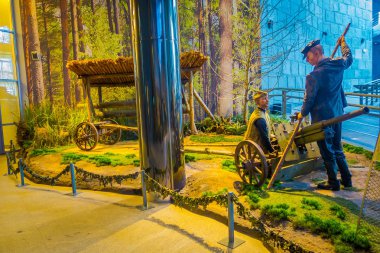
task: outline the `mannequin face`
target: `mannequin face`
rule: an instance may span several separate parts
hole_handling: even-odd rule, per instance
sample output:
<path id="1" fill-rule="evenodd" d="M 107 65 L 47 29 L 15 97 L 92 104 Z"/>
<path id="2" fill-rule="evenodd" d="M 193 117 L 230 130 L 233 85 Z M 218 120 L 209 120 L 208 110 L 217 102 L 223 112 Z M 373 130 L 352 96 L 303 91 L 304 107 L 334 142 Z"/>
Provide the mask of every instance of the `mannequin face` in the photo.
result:
<path id="1" fill-rule="evenodd" d="M 317 52 L 314 53 L 310 51 L 307 54 L 306 61 L 313 66 L 316 66 L 318 63 L 321 57 L 321 55 Z"/>
<path id="2" fill-rule="evenodd" d="M 260 107 L 260 108 L 265 110 L 268 109 L 269 104 L 269 100 L 268 96 L 263 96 L 258 99 L 257 100 L 257 106 Z"/>

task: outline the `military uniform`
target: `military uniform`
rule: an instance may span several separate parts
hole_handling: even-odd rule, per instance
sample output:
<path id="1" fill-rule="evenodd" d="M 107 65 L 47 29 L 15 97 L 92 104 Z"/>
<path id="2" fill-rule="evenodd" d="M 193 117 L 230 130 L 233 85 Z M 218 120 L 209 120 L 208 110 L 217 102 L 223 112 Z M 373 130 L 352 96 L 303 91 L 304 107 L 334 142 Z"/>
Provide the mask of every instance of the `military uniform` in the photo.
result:
<path id="1" fill-rule="evenodd" d="M 274 151 L 270 143 L 269 136 L 271 132 L 271 125 L 269 116 L 267 111 L 258 107 L 257 107 L 251 115 L 247 126 L 247 130 L 244 136 L 244 140 L 251 140 L 255 142 L 263 149 L 264 153 L 270 153 Z"/>
<path id="2" fill-rule="evenodd" d="M 343 109 L 347 106 L 347 102 L 345 98 L 342 83 L 344 70 L 351 66 L 353 60 L 351 52 L 348 46 L 344 41 L 341 44 L 342 57 L 334 59 L 326 58 L 318 62 L 314 69 L 306 78 L 306 89 L 303 104 L 301 110 L 302 117 L 310 113 L 312 122 L 313 123 L 339 116 L 343 114 Z M 342 124 L 340 123 L 325 128 L 326 137 L 325 140 L 319 141 L 317 143 L 327 171 L 328 177 L 328 184 L 338 191 L 340 183 L 337 179 L 337 172 L 339 168 L 344 186 L 352 186 L 351 177 L 342 147 L 341 142 L 341 132 Z M 302 52 L 306 56 L 307 53 L 316 41 L 312 41 Z M 318 45 L 319 41 L 315 44 Z"/>

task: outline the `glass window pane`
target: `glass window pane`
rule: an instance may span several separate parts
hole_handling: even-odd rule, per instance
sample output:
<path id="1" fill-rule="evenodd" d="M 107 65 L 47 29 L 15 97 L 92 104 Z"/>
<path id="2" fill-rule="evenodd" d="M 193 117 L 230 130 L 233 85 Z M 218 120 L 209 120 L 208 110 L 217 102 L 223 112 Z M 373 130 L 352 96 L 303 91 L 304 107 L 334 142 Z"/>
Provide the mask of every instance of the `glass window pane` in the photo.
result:
<path id="1" fill-rule="evenodd" d="M 4 124 L 18 122 L 20 117 L 19 102 L 17 86 L 17 82 L 0 82 L 0 102 L 1 116 L 2 114 L 1 120 L 1 124 Z"/>
<path id="2" fill-rule="evenodd" d="M 0 43 L 0 79 L 17 79 L 16 71 L 15 56 L 14 46 L 13 39 L 13 34 L 7 34 L 11 37 L 9 43 Z"/>
<path id="3" fill-rule="evenodd" d="M 12 0 L 1 0 L 0 3 L 0 29 L 11 30 L 13 30 L 12 20 L 11 1 Z M 1 37 L 1 32 L 0 34 L 0 39 Z"/>

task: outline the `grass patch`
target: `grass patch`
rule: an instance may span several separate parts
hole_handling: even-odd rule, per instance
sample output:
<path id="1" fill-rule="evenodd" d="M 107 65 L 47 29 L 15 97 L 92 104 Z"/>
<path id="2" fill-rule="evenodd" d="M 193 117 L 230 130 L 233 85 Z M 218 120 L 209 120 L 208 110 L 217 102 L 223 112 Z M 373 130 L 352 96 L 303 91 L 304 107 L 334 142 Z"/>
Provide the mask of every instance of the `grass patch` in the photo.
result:
<path id="1" fill-rule="evenodd" d="M 344 151 L 356 154 L 363 154 L 367 159 L 371 160 L 373 156 L 373 152 L 363 149 L 365 148 L 355 146 L 348 144 L 343 144 L 343 147 Z"/>
<path id="2" fill-rule="evenodd" d="M 261 210 L 261 215 L 266 217 L 274 221 L 281 221 L 290 220 L 290 217 L 295 216 L 296 216 L 295 210 L 297 210 L 293 207 L 292 209 L 288 204 L 282 203 L 274 205 L 264 205 L 262 209 Z"/>
<path id="3" fill-rule="evenodd" d="M 61 164 L 68 164 L 71 162 L 86 161 L 90 163 L 96 164 L 97 167 L 104 166 L 120 166 L 133 165 L 136 167 L 140 166 L 140 160 L 136 159 L 136 155 L 134 154 L 127 154 L 127 155 L 111 153 L 112 152 L 107 152 L 107 153 L 100 155 L 90 155 L 74 153 L 63 153 L 62 156 Z"/>
<path id="4" fill-rule="evenodd" d="M 186 153 L 185 156 L 185 163 L 191 162 L 195 162 L 199 160 L 211 160 L 215 158 L 224 158 L 227 156 L 220 155 L 208 154 L 190 153 Z"/>
<path id="5" fill-rule="evenodd" d="M 346 213 L 341 206 L 337 205 L 334 205 L 330 207 L 330 211 L 335 215 L 341 220 L 345 220 L 347 215 Z"/>
<path id="6" fill-rule="evenodd" d="M 350 225 L 343 223 L 338 220 L 334 218 L 322 218 L 314 214 L 310 213 L 305 213 L 304 217 L 295 221 L 294 224 L 295 228 L 299 228 L 308 229 L 312 232 L 320 235 L 323 237 L 332 239 L 335 247 L 336 252 L 354 252 L 354 248 L 368 250 L 372 247 L 370 241 L 366 235 L 360 232 L 356 234 L 356 231 Z"/>
<path id="7" fill-rule="evenodd" d="M 349 165 L 354 165 L 360 163 L 356 160 L 352 159 L 348 159 L 347 162 Z"/>
<path id="8" fill-rule="evenodd" d="M 189 137 L 192 142 L 205 143 L 209 143 L 228 142 L 239 142 L 243 140 L 243 137 L 237 136 L 229 136 L 227 137 L 223 135 L 193 135 Z"/>
<path id="9" fill-rule="evenodd" d="M 228 171 L 232 172 L 236 172 L 237 170 L 237 169 L 233 160 L 231 160 L 227 159 L 227 160 L 222 161 L 222 169 Z"/>
<path id="10" fill-rule="evenodd" d="M 319 201 L 312 199 L 308 198 L 304 198 L 301 200 L 302 206 L 301 204 L 301 208 L 312 210 L 320 210 L 322 209 L 322 205 Z"/>
<path id="11" fill-rule="evenodd" d="M 42 149 L 34 149 L 29 153 L 30 157 L 40 156 L 50 154 L 56 153 L 58 152 L 54 149 L 44 148 L 40 148 Z"/>

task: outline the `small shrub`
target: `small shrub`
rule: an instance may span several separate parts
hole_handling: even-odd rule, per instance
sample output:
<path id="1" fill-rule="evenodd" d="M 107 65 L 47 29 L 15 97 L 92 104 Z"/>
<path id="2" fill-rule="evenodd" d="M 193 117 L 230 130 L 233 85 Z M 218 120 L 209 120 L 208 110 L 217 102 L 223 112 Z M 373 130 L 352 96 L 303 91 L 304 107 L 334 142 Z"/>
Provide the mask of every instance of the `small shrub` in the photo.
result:
<path id="1" fill-rule="evenodd" d="M 193 162 L 197 161 L 196 160 L 195 156 L 191 155 L 185 154 L 185 163 Z"/>
<path id="2" fill-rule="evenodd" d="M 140 165 L 140 160 L 139 159 L 135 159 L 134 161 L 133 159 L 133 164 L 135 167 L 139 167 Z"/>
<path id="3" fill-rule="evenodd" d="M 301 207 L 303 208 L 313 210 L 311 209 L 320 210 L 322 209 L 322 205 L 316 200 L 308 198 L 303 198 L 301 201 L 302 205 Z"/>
<path id="4" fill-rule="evenodd" d="M 334 212 L 332 213 L 334 214 L 341 220 L 345 220 L 346 218 L 346 214 L 342 207 L 338 205 L 334 204 L 334 205 L 330 207 L 330 211 Z"/>
<path id="5" fill-rule="evenodd" d="M 296 210 L 294 209 L 289 210 L 289 205 L 288 205 L 284 203 L 283 204 L 271 205 L 266 205 L 262 208 L 261 213 L 261 215 L 265 215 L 266 216 L 270 219 L 275 221 L 279 221 L 290 220 L 291 215 L 292 216 L 296 216 L 295 212 L 291 210 Z"/>
<path id="6" fill-rule="evenodd" d="M 227 159 L 227 160 L 222 161 L 222 169 L 225 170 L 232 172 L 236 172 L 237 170 L 236 165 L 235 167 L 234 161 L 230 160 Z"/>

